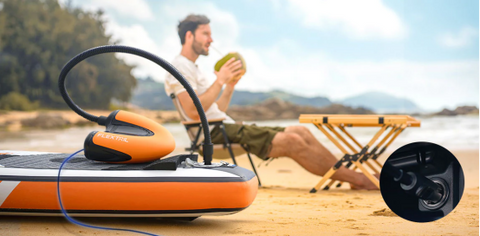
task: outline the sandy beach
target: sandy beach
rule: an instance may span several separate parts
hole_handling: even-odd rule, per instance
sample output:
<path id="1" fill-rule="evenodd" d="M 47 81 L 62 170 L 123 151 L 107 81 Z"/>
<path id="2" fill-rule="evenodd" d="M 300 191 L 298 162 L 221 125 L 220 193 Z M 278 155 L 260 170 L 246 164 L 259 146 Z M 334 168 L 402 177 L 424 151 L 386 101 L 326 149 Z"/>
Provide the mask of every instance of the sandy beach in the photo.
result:
<path id="1" fill-rule="evenodd" d="M 320 177 L 309 173 L 289 158 L 279 158 L 270 162 L 262 162 L 259 158 L 253 157 L 264 187 L 259 188 L 257 197 L 251 206 L 236 214 L 224 216 L 209 216 L 201 217 L 191 222 L 153 218 L 78 218 L 83 222 L 100 226 L 134 229 L 162 235 L 344 235 L 479 235 L 479 149 L 460 149 L 452 151 L 462 166 L 465 176 L 465 188 L 463 197 L 454 211 L 442 219 L 428 223 L 416 223 L 405 220 L 392 213 L 383 200 L 380 191 L 366 191 L 350 190 L 348 184 L 344 184 L 341 188 L 312 194 L 308 191 L 320 181 Z M 101 127 L 73 128 L 65 130 L 25 130 L 13 132 L 6 131 L 0 132 L 0 149 L 61 152 L 69 153 L 78 149 L 86 134 Z M 73 225 L 62 217 L 42 217 L 0 216 L 0 235 L 135 235 L 127 232 L 97 230 Z M 18 129 L 19 120 L 36 117 L 39 112 L 10 112 L 0 116 L 0 122 L 13 121 L 6 125 L 9 131 Z M 169 126 L 178 140 L 178 145 L 173 154 L 182 153 L 188 139 L 182 126 Z M 175 112 L 144 111 L 144 115 L 159 122 L 163 119 L 175 116 Z M 55 111 L 50 113 L 58 114 L 73 123 L 83 119 L 71 111 Z M 240 166 L 250 168 L 246 155 L 237 158 Z M 379 160 L 383 162 L 395 148 L 390 148 Z M 104 111 L 89 111 L 97 115 L 104 115 L 109 113 Z M 328 143 L 324 144 L 333 151 L 338 151 Z M 414 139 L 406 133 L 401 137 Z M 421 132 L 413 131 L 417 133 L 428 132 L 426 126 Z M 436 133 L 428 133 L 433 137 L 437 137 Z M 451 143 L 450 147 L 459 147 Z"/>
<path id="2" fill-rule="evenodd" d="M 459 204 L 452 213 L 441 219 L 430 223 L 416 223 L 402 219 L 389 210 L 383 200 L 379 191 L 351 191 L 346 184 L 341 188 L 312 194 L 308 192 L 321 178 L 310 174 L 289 158 L 280 158 L 271 162 L 267 165 L 255 157 L 256 166 L 260 164 L 259 174 L 264 186 L 259 189 L 256 199 L 250 207 L 236 214 L 224 216 L 211 216 L 201 217 L 191 222 L 153 218 L 79 218 L 84 222 L 96 225 L 134 229 L 162 235 L 334 235 L 479 235 L 479 225 L 478 150 L 453 152 L 463 166 L 466 182 L 464 194 Z M 61 217 L 22 217 L 0 216 L 0 235 L 134 235 L 133 233 L 114 231 L 95 230 L 74 225 Z M 248 168 L 249 164 L 247 158 L 239 156 L 239 165 Z M 387 154 L 381 160 L 386 158 Z"/>

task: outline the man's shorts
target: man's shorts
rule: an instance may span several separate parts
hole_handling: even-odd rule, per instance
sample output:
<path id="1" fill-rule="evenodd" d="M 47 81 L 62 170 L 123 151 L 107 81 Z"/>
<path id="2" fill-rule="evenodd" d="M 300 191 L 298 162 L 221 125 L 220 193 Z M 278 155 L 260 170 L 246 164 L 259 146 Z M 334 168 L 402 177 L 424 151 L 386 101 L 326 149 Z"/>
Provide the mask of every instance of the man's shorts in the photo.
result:
<path id="1" fill-rule="evenodd" d="M 286 129 L 283 127 L 261 127 L 254 125 L 232 124 L 224 124 L 227 135 L 228 140 L 232 143 L 237 143 L 247 145 L 249 149 L 250 153 L 254 154 L 260 158 L 265 160 L 269 158 L 268 157 L 271 147 L 271 143 L 275 135 L 279 132 L 282 132 Z M 211 132 L 212 143 L 217 144 L 224 144 L 224 138 L 221 129 L 215 127 Z"/>

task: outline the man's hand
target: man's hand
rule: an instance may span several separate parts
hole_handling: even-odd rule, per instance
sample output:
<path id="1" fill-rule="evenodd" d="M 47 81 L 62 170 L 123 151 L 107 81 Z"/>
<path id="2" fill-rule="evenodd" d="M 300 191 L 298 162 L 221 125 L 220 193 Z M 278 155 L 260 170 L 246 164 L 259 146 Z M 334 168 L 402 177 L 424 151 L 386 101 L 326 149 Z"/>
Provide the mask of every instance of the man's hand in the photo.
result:
<path id="1" fill-rule="evenodd" d="M 245 70 L 241 69 L 239 74 L 235 77 L 232 77 L 235 79 L 231 79 L 228 83 L 227 81 L 227 87 L 229 87 L 234 88 L 234 87 L 243 76 L 243 75 L 245 72 Z"/>
<path id="2" fill-rule="evenodd" d="M 239 69 L 242 67 L 241 60 L 236 60 L 235 58 L 231 58 L 221 67 L 219 71 L 215 71 L 215 73 L 217 77 L 217 82 L 219 82 L 222 86 L 227 83 L 230 82 L 231 79 L 237 77 L 244 71 Z"/>

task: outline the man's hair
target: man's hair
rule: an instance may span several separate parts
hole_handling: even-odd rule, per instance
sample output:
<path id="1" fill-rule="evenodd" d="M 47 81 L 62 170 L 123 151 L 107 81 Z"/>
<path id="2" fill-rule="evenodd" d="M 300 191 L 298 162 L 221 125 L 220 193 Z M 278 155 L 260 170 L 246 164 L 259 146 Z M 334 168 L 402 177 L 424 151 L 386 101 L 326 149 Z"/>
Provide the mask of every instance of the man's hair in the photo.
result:
<path id="1" fill-rule="evenodd" d="M 185 44 L 185 39 L 187 31 L 191 31 L 193 35 L 195 31 L 198 27 L 198 25 L 209 24 L 210 20 L 204 15 L 200 15 L 190 14 L 184 20 L 180 21 L 180 22 L 177 28 L 179 37 L 180 37 L 181 43 L 182 45 Z"/>

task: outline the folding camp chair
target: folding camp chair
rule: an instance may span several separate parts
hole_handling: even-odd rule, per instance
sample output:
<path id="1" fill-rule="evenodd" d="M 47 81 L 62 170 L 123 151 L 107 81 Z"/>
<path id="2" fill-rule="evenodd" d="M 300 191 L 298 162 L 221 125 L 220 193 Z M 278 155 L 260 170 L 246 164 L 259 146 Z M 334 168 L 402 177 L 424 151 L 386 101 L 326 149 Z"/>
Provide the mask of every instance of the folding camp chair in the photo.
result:
<path id="1" fill-rule="evenodd" d="M 207 120 L 210 127 L 217 127 L 221 129 L 224 139 L 224 144 L 214 144 L 214 150 L 212 158 L 217 159 L 226 159 L 231 158 L 233 163 L 237 165 L 235 157 L 241 155 L 246 154 L 250 162 L 252 168 L 254 172 L 257 176 L 259 186 L 261 186 L 261 181 L 251 157 L 248 146 L 240 144 L 232 143 L 228 140 L 223 122 L 224 119 L 210 119 L 212 120 Z M 203 128 L 200 121 L 187 121 L 186 115 L 182 108 L 180 103 L 176 96 L 172 93 L 170 96 L 182 120 L 182 124 L 185 126 L 186 130 L 191 142 L 190 147 L 186 147 L 185 150 L 191 153 L 198 152 L 202 155 L 202 150 L 203 146 L 202 143 L 204 139 L 203 132 Z"/>
<path id="2" fill-rule="evenodd" d="M 380 181 L 367 171 L 367 169 L 361 164 L 365 164 L 377 174 L 381 172 L 377 168 L 383 167 L 377 159 L 403 130 L 408 127 L 420 127 L 420 121 L 412 117 L 405 115 L 340 115 L 320 114 L 316 115 L 308 114 L 302 114 L 299 118 L 300 123 L 313 123 L 323 133 L 341 150 L 344 155 L 323 177 L 321 181 L 309 192 L 314 193 L 345 163 L 345 167 L 349 168 L 352 164 L 363 172 L 378 188 Z M 374 136 L 367 145 L 363 146 L 348 132 L 346 131 L 345 127 L 380 127 L 380 129 Z M 387 129 L 391 130 L 373 147 L 374 144 Z M 329 184 L 323 188 L 327 190 L 332 186 L 335 181 L 331 180 Z M 346 134 L 346 138 L 336 131 L 336 128 Z M 361 149 L 360 150 L 355 148 L 352 144 L 352 142 Z M 369 162 L 370 159 L 378 167 L 376 167 Z M 336 140 L 330 133 L 333 133 L 337 138 Z M 350 153 L 344 146 L 348 147 L 351 151 Z M 374 148 L 369 152 L 370 147 Z M 340 187 L 341 183 L 336 186 Z M 351 140 L 349 143 L 347 139 Z"/>

